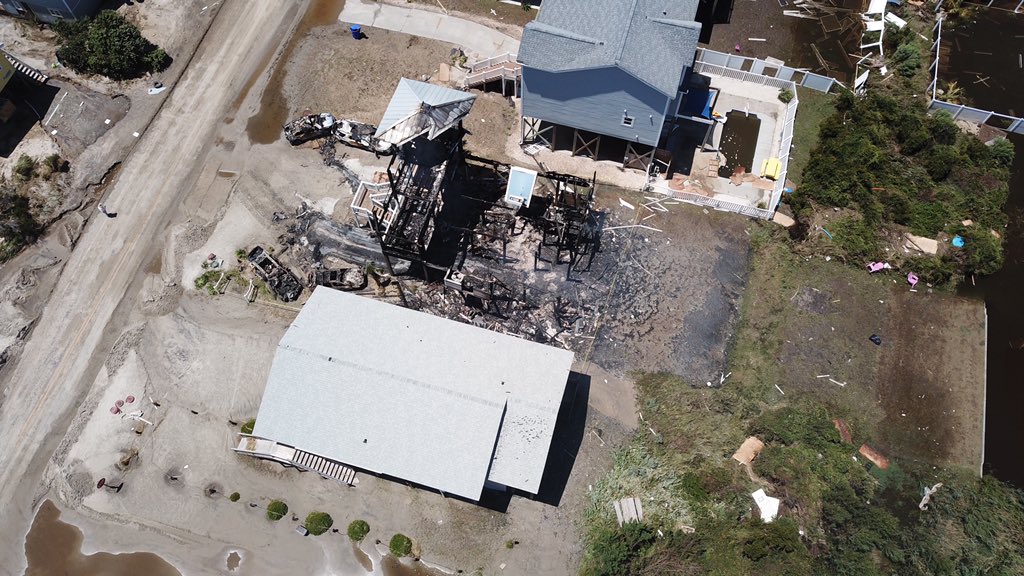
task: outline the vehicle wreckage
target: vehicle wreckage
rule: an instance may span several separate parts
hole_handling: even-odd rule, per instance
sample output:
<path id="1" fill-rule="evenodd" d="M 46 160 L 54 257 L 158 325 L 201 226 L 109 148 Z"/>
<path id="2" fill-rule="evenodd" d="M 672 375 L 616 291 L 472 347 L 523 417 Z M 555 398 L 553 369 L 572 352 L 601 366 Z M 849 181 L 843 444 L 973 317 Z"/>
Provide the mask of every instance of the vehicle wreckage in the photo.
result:
<path id="1" fill-rule="evenodd" d="M 297 277 L 288 269 L 283 266 L 272 256 L 261 247 L 257 245 L 249 254 L 247 258 L 250 265 L 257 275 L 266 282 L 268 287 L 274 294 L 278 298 L 285 302 L 290 302 L 296 300 L 302 292 L 302 286 Z"/>
<path id="2" fill-rule="evenodd" d="M 324 113 L 306 115 L 284 125 L 284 135 L 291 145 L 299 145 L 315 139 L 332 138 L 337 141 L 353 147 L 369 151 L 379 155 L 392 155 L 395 151 L 395 146 L 388 142 L 376 138 L 377 127 L 371 124 L 362 123 L 349 119 L 338 120 L 332 113 Z"/>

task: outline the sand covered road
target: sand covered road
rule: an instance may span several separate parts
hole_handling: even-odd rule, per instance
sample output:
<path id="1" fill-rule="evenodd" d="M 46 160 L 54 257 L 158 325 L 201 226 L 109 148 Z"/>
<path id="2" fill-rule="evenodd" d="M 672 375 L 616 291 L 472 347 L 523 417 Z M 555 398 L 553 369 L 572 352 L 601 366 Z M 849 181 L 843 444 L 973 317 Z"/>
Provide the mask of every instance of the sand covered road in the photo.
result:
<path id="1" fill-rule="evenodd" d="M 117 218 L 95 218 L 88 224 L 16 366 L 8 368 L 4 384 L 9 390 L 0 410 L 0 450 L 4 464 L 0 469 L 0 529 L 4 535 L 0 558 L 21 558 L 22 536 L 31 521 L 33 500 L 42 492 L 40 481 L 46 462 L 102 363 L 101 348 L 108 333 L 117 327 L 119 305 L 178 205 L 199 172 L 205 151 L 239 91 L 250 87 L 249 79 L 263 67 L 262 55 L 282 42 L 305 2 L 270 0 L 256 3 L 228 0 L 221 10 L 194 59 L 153 123 L 141 138 L 103 200 Z M 20 574 L 18 567 L 7 564 L 3 569 Z"/>

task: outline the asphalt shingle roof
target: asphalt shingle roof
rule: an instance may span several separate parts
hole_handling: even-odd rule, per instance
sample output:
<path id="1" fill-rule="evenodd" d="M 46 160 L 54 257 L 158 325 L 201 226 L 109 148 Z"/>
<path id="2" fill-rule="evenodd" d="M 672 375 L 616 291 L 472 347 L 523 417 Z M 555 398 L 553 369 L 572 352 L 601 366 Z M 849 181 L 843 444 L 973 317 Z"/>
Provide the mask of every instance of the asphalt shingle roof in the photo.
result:
<path id="1" fill-rule="evenodd" d="M 693 20 L 697 7 L 697 0 L 545 0 L 536 19 L 525 27 L 517 60 L 525 66 L 551 72 L 560 72 L 616 66 L 668 96 L 675 97 L 685 68 L 691 66 L 702 26 Z"/>

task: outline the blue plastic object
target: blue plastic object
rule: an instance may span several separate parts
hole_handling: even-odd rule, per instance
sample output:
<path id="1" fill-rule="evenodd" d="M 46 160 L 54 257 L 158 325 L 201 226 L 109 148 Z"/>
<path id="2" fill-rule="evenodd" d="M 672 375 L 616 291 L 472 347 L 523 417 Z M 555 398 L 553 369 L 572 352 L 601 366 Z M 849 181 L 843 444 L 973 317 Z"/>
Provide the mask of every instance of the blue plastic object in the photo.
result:
<path id="1" fill-rule="evenodd" d="M 350 28 L 351 33 L 353 38 L 358 40 L 361 39 L 362 34 L 360 25 L 352 25 Z"/>
<path id="2" fill-rule="evenodd" d="M 964 239 L 961 236 L 957 235 L 952 239 L 952 246 L 957 247 L 955 248 L 960 248 L 964 247 L 965 243 Z"/>

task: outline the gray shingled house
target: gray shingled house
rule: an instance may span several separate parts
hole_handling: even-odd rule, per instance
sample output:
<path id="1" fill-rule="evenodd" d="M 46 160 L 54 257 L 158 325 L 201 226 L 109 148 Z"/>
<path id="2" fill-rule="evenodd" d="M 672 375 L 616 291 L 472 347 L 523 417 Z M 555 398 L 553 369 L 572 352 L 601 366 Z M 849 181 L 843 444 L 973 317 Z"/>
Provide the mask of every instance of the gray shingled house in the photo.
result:
<path id="1" fill-rule="evenodd" d="M 625 142 L 624 165 L 644 169 L 649 166 L 662 135 L 666 117 L 673 116 L 681 98 L 680 90 L 693 63 L 701 25 L 694 21 L 698 0 L 545 0 L 535 21 L 525 27 L 517 60 L 522 64 L 522 142 L 537 142 L 554 149 L 556 136 L 563 137 L 571 129 L 573 154 L 599 156 L 602 139 L 615 138 L 619 147 Z"/>
<path id="2" fill-rule="evenodd" d="M 70 20 L 93 16 L 102 4 L 102 0 L 0 0 L 0 8 L 15 16 L 31 19 L 47 23 L 52 23 L 58 20 L 65 19 Z"/>

